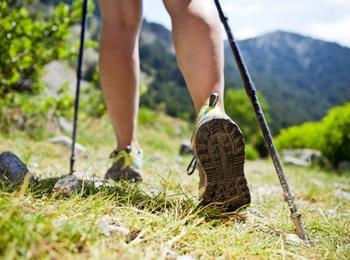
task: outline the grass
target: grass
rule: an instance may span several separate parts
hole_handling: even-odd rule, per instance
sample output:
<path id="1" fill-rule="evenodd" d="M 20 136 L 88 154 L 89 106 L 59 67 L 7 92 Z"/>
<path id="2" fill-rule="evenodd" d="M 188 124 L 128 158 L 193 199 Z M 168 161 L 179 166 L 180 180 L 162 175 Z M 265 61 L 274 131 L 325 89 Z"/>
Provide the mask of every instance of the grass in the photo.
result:
<path id="1" fill-rule="evenodd" d="M 251 190 L 253 203 L 249 208 L 238 213 L 223 213 L 214 207 L 200 208 L 196 199 L 198 178 L 195 174 L 189 178 L 184 171 L 190 158 L 178 156 L 178 150 L 181 140 L 190 138 L 190 127 L 184 122 L 160 115 L 156 127 L 152 126 L 152 114 L 147 114 L 140 128 L 139 134 L 145 153 L 144 183 L 140 184 L 119 183 L 110 187 L 92 188 L 86 183 L 82 192 L 66 199 L 51 193 L 55 178 L 67 173 L 69 159 L 69 149 L 45 141 L 34 141 L 21 132 L 14 132 L 6 136 L 0 136 L 0 151 L 11 150 L 21 157 L 35 174 L 45 178 L 53 178 L 42 182 L 40 186 L 11 192 L 4 186 L 0 191 L 0 254 L 5 259 L 87 258 L 98 259 L 124 258 L 129 259 L 174 259 L 178 256 L 189 256 L 202 259 L 247 257 L 268 258 L 309 258 L 348 259 L 350 255 L 350 201 L 336 195 L 337 189 L 350 193 L 350 174 L 341 175 L 316 169 L 308 169 L 293 167 L 286 167 L 286 171 L 310 239 L 310 244 L 294 243 L 286 238 L 294 229 L 271 162 L 267 160 L 249 161 L 246 165 L 246 171 Z M 113 148 L 113 138 L 112 131 L 107 119 L 85 120 L 80 124 L 78 141 L 86 147 L 87 151 L 79 155 L 77 163 L 77 175 L 82 178 L 95 176 L 102 177 L 108 166 L 108 155 Z"/>

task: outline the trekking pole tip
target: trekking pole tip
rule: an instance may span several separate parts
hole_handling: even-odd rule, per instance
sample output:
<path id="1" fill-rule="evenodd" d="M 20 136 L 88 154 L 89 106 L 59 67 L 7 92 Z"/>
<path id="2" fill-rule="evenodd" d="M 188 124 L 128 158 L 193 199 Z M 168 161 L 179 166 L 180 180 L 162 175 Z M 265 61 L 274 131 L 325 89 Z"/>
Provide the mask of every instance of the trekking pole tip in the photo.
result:
<path id="1" fill-rule="evenodd" d="M 303 240 L 307 242 L 308 242 L 308 238 L 305 229 L 301 220 L 301 214 L 297 212 L 292 214 L 291 213 L 291 217 L 294 223 L 296 231 L 296 234 Z"/>

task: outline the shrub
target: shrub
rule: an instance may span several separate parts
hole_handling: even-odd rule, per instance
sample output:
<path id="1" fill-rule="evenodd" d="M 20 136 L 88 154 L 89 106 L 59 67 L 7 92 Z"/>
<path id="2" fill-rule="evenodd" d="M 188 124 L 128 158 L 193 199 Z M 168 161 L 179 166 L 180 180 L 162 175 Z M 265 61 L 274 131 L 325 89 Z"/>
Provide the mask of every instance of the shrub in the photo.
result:
<path id="1" fill-rule="evenodd" d="M 80 19 L 81 9 L 81 0 L 69 5 L 61 3 L 51 7 L 39 8 L 40 4 L 35 1 L 0 1 L 0 31 L 4 37 L 0 37 L 0 131 L 9 133 L 13 127 L 26 131 L 32 136 L 39 137 L 47 127 L 46 123 L 56 116 L 72 117 L 74 99 L 69 94 L 67 86 L 63 86 L 56 97 L 50 97 L 44 94 L 43 90 L 44 86 L 40 79 L 44 65 L 55 59 L 63 59 L 72 62 L 76 57 L 78 46 L 72 40 L 70 27 Z M 82 88 L 81 103 L 81 110 L 93 116 L 101 116 L 105 111 L 105 107 L 100 89 L 91 86 Z M 94 46 L 92 41 L 87 41 L 87 46 Z M 91 1 L 89 10 L 92 11 L 94 7 Z"/>
<path id="2" fill-rule="evenodd" d="M 292 126 L 288 128 L 281 130 L 277 138 L 275 140 L 277 148 L 311 148 L 321 150 L 324 145 L 323 143 L 324 141 L 322 137 L 323 135 L 324 128 L 321 123 L 313 122 L 308 122 L 298 126 Z"/>
<path id="3" fill-rule="evenodd" d="M 244 89 L 227 89 L 225 96 L 225 108 L 226 112 L 232 119 L 238 123 L 243 133 L 245 139 L 247 143 L 251 144 L 258 153 L 262 156 L 267 155 L 267 151 L 265 146 L 263 137 L 261 133 L 260 127 L 255 114 L 254 110 L 248 97 Z M 259 93 L 258 95 L 267 120 L 269 121 L 270 117 L 268 111 L 267 103 L 263 97 Z"/>
<path id="4" fill-rule="evenodd" d="M 335 167 L 342 161 L 350 161 L 350 103 L 347 104 L 330 109 L 325 117 L 319 122 L 309 122 L 299 126 L 293 126 L 283 130 L 276 139 L 276 144 L 279 149 L 289 148 L 310 148 L 320 150 L 331 162 Z"/>
<path id="5" fill-rule="evenodd" d="M 322 151 L 325 156 L 329 158 L 333 165 L 338 165 L 342 161 L 350 161 L 350 103 L 344 104 L 346 105 L 336 107 L 330 110 L 327 115 L 322 121 L 322 125 L 324 126 L 324 130 L 323 134 L 324 144 Z"/>
<path id="6" fill-rule="evenodd" d="M 247 144 L 245 147 L 245 151 L 246 157 L 248 160 L 255 160 L 259 158 L 259 154 L 257 150 L 251 145 Z"/>
<path id="7" fill-rule="evenodd" d="M 66 42 L 69 37 L 69 28 L 77 18 L 78 13 L 74 12 L 72 8 L 65 4 L 59 4 L 53 10 L 52 14 L 42 17 L 43 14 L 39 12 L 32 13 L 24 6 L 13 8 L 5 1 L 1 1 L 0 6 L 0 29 L 2 36 L 0 39 L 0 97 L 4 97 L 8 93 L 14 91 L 32 93 L 32 94 L 39 93 L 43 86 L 39 81 L 39 77 L 44 65 L 50 61 L 56 59 L 65 59 L 72 58 L 76 52 L 74 45 L 67 45 Z"/>

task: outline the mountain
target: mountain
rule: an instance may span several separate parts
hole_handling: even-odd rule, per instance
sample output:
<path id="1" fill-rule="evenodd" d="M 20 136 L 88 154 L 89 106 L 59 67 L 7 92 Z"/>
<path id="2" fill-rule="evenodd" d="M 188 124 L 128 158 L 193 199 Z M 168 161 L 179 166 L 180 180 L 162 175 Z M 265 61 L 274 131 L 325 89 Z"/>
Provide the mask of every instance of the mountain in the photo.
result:
<path id="1" fill-rule="evenodd" d="M 338 44 L 319 40 L 289 32 L 278 31 L 238 42 L 256 86 L 268 102 L 269 106 L 269 112 L 272 118 L 272 129 L 275 133 L 281 128 L 311 120 L 319 120 L 330 107 L 346 102 L 350 100 L 350 48 L 343 47 Z M 195 114 L 192 105 L 184 80 L 176 64 L 176 60 L 172 41 L 171 32 L 160 24 L 150 23 L 145 20 L 142 27 L 140 43 L 141 69 L 148 77 L 148 93 L 141 97 L 141 104 L 157 109 L 161 108 L 171 115 L 186 118 L 194 118 Z M 230 48 L 225 43 L 225 67 L 226 89 L 233 87 L 243 87 Z M 41 0 L 40 2 L 47 4 L 53 4 L 64 1 L 54 0 Z M 99 18 L 98 4 L 96 5 L 95 16 Z M 70 4 L 73 0 L 64 0 Z M 93 34 L 97 37 L 96 28 Z"/>
<path id="2" fill-rule="evenodd" d="M 281 128 L 311 120 L 319 120 L 330 107 L 350 100 L 350 48 L 343 47 L 338 44 L 323 41 L 288 32 L 277 31 L 254 38 L 238 42 L 258 90 L 259 90 L 268 102 L 274 132 Z M 175 60 L 171 39 L 171 33 L 161 25 L 145 21 L 142 29 L 141 40 L 141 55 L 143 68 L 150 66 L 161 70 L 168 67 L 168 72 L 163 72 L 168 76 L 168 80 L 175 80 L 180 89 L 184 88 L 184 82 L 182 77 L 179 73 L 177 67 L 165 62 L 171 57 Z M 225 43 L 225 66 L 226 88 L 243 86 L 229 46 Z M 149 52 L 154 53 L 155 60 L 149 60 Z M 189 96 L 185 90 L 180 91 L 181 95 Z M 157 90 L 161 88 L 158 76 Z"/>
<path id="3" fill-rule="evenodd" d="M 283 127 L 293 124 L 298 124 L 307 120 L 313 120 L 321 118 L 328 109 L 333 106 L 350 100 L 350 49 L 337 44 L 314 39 L 293 33 L 278 31 L 273 33 L 269 33 L 258 37 L 238 42 L 256 83 L 257 87 L 268 101 L 270 108 L 270 112 L 275 122 L 279 127 Z M 225 54 L 226 58 L 226 65 L 225 69 L 227 82 L 233 82 L 237 84 L 239 81 L 238 73 L 233 60 L 230 56 L 230 51 L 227 46 Z"/>

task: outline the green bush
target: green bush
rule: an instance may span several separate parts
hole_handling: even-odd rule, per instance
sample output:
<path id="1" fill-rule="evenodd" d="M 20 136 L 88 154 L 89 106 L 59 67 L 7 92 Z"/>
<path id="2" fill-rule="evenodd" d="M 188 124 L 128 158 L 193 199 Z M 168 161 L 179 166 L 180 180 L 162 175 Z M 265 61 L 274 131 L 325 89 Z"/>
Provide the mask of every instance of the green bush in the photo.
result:
<path id="1" fill-rule="evenodd" d="M 72 8 L 65 4 L 60 4 L 56 6 L 50 14 L 46 15 L 38 11 L 31 13 L 29 9 L 23 6 L 21 7 L 13 8 L 5 1 L 1 1 L 0 6 L 0 29 L 2 36 L 0 39 L 0 97 L 4 97 L 8 93 L 13 91 L 24 92 L 35 94 L 40 92 L 42 85 L 39 81 L 40 74 L 45 64 L 52 60 L 73 58 L 76 53 L 76 46 L 68 45 L 66 43 L 70 36 L 69 31 L 69 27 L 75 22 L 78 17 L 78 13 Z"/>
<path id="2" fill-rule="evenodd" d="M 322 151 L 325 156 L 329 158 L 333 165 L 338 165 L 342 161 L 350 161 L 350 103 L 340 106 L 335 107 L 329 111 L 326 117 L 322 120 L 322 124 L 324 127 L 323 137 L 324 141 L 324 145 Z"/>
<path id="3" fill-rule="evenodd" d="M 245 154 L 247 159 L 250 160 L 255 160 L 259 158 L 259 154 L 257 150 L 251 145 L 247 144 L 245 147 Z"/>
<path id="4" fill-rule="evenodd" d="M 157 119 L 158 115 L 157 112 L 156 112 L 145 107 L 141 107 L 139 110 L 138 118 L 138 122 L 143 125 L 154 125 L 157 123 Z"/>
<path id="5" fill-rule="evenodd" d="M 45 94 L 43 84 L 40 79 L 44 66 L 49 62 L 57 59 L 66 60 L 72 63 L 76 58 L 78 37 L 74 41 L 69 28 L 80 19 L 82 1 L 78 0 L 71 5 L 61 3 L 54 6 L 45 6 L 36 1 L 0 1 L 0 31 L 4 37 L 0 37 L 0 131 L 9 133 L 14 128 L 25 130 L 32 136 L 39 137 L 47 127 L 47 122 L 59 116 L 72 118 L 74 98 L 70 96 L 67 86 L 63 86 L 56 97 L 50 97 Z M 90 86 L 82 88 L 81 103 L 81 111 L 93 116 L 101 116 L 106 111 L 100 89 Z M 90 13 L 94 8 L 93 2 L 89 1 Z M 88 41 L 86 46 L 95 47 L 94 42 Z"/>
<path id="6" fill-rule="evenodd" d="M 276 140 L 276 144 L 279 149 L 292 148 L 310 148 L 320 150 L 331 162 L 335 167 L 342 161 L 350 161 L 350 103 L 347 104 L 330 109 L 325 117 L 319 122 L 309 122 L 299 126 L 293 126 L 286 129 L 282 130 Z"/>
<path id="7" fill-rule="evenodd" d="M 264 144 L 264 140 L 253 108 L 251 103 L 244 89 L 227 89 L 225 96 L 225 108 L 226 112 L 234 121 L 238 123 L 243 133 L 245 139 L 247 143 L 252 145 L 257 152 L 262 156 L 267 155 L 267 150 Z M 267 120 L 269 121 L 270 117 L 268 111 L 267 103 L 263 97 L 259 93 L 258 95 Z"/>
<path id="8" fill-rule="evenodd" d="M 0 99 L 0 115 L 1 121 L 0 128 L 0 132 L 6 133 L 10 133 L 13 128 L 17 129 L 24 130 L 32 137 L 36 139 L 47 136 L 43 130 L 49 126 L 48 123 L 53 117 L 63 116 L 68 117 L 72 117 L 73 98 L 67 94 L 66 90 L 63 88 L 59 96 L 55 97 L 49 97 L 43 94 L 39 95 L 32 95 L 24 93 L 20 93 L 14 92 L 8 93 L 6 99 Z"/>
<path id="9" fill-rule="evenodd" d="M 281 130 L 277 138 L 275 140 L 277 148 L 311 148 L 321 150 L 324 145 L 324 139 L 322 138 L 324 129 L 323 125 L 321 123 L 313 122 L 308 122 L 298 126 L 294 126 Z"/>

